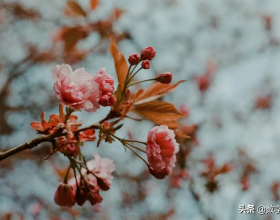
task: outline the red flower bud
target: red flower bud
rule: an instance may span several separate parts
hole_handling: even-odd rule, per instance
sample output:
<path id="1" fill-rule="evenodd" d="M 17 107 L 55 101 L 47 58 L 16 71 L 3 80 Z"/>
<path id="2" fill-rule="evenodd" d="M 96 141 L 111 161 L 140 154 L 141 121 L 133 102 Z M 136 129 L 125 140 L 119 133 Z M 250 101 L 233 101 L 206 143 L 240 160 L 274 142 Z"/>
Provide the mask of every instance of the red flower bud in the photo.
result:
<path id="1" fill-rule="evenodd" d="M 164 84 L 169 84 L 172 80 L 172 74 L 169 72 L 165 72 L 167 73 L 163 73 L 156 77 L 156 81 L 157 81 Z"/>
<path id="2" fill-rule="evenodd" d="M 77 189 L 76 192 L 75 198 L 77 203 L 79 206 L 83 206 L 83 205 L 87 199 L 86 196 L 86 194 L 81 190 Z"/>
<path id="3" fill-rule="evenodd" d="M 60 183 L 56 191 L 54 199 L 55 203 L 60 206 L 65 206 L 70 207 L 74 206 L 76 202 L 75 199 L 75 194 L 73 189 L 72 186 L 69 185 L 64 183 Z"/>
<path id="4" fill-rule="evenodd" d="M 97 183 L 100 189 L 104 191 L 106 191 L 110 189 L 110 187 L 106 182 L 106 181 L 98 177 L 96 177 L 97 181 Z"/>
<path id="5" fill-rule="evenodd" d="M 151 175 L 152 174 L 155 178 L 160 179 L 164 179 L 167 175 L 167 173 L 163 171 L 164 172 L 156 172 L 153 168 L 149 167 L 149 171 Z"/>
<path id="6" fill-rule="evenodd" d="M 152 47 L 150 46 L 146 48 L 141 51 L 141 60 L 151 60 L 155 57 L 156 53 L 155 49 Z"/>
<path id="7" fill-rule="evenodd" d="M 136 53 L 132 54 L 131 54 L 128 59 L 128 60 L 131 65 L 135 65 L 139 63 L 140 59 L 140 56 Z"/>
<path id="8" fill-rule="evenodd" d="M 150 67 L 150 62 L 148 60 L 144 60 L 142 63 L 142 68 L 145 69 L 149 69 Z"/>
<path id="9" fill-rule="evenodd" d="M 92 204 L 90 205 L 95 205 L 96 203 L 100 203 L 104 200 L 103 199 L 99 193 L 99 191 L 91 191 L 87 196 L 88 201 Z"/>
<path id="10" fill-rule="evenodd" d="M 99 103 L 100 105 L 105 106 L 110 106 L 114 105 L 116 101 L 116 97 L 112 94 L 108 94 L 110 95 L 104 95 L 100 98 Z"/>

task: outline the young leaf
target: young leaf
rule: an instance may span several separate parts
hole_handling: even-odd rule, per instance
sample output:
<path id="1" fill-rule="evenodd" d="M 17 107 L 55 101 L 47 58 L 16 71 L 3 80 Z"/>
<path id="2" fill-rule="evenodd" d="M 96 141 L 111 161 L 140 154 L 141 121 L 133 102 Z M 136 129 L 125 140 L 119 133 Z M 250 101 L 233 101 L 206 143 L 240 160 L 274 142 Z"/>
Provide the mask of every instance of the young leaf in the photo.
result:
<path id="1" fill-rule="evenodd" d="M 73 13 L 80 16 L 87 17 L 87 15 L 80 5 L 76 2 L 74 1 L 69 1 L 68 0 L 67 5 L 69 8 L 70 9 L 71 9 Z"/>
<path id="2" fill-rule="evenodd" d="M 90 1 L 91 7 L 91 9 L 94 10 L 99 4 L 99 0 L 92 0 Z"/>
<path id="3" fill-rule="evenodd" d="M 163 124 L 168 126 L 168 128 L 173 129 L 173 130 L 178 128 L 179 127 L 178 124 L 177 120 L 161 120 L 163 121 L 158 121 L 157 125 L 158 123 L 159 125 Z"/>
<path id="4" fill-rule="evenodd" d="M 186 115 L 180 112 L 171 104 L 167 102 L 159 101 L 153 101 L 145 103 L 134 106 L 133 112 L 156 123 L 157 124 L 165 124 L 173 128 L 177 127 L 177 124 L 175 120 L 186 116 Z"/>
<path id="5" fill-rule="evenodd" d="M 111 53 L 113 58 L 114 58 L 116 72 L 117 74 L 119 83 L 121 91 L 123 90 L 124 85 L 126 77 L 126 75 L 128 71 L 128 66 L 125 59 L 124 55 L 119 51 L 116 45 L 115 41 L 111 36 L 111 40 L 110 51 Z"/>
<path id="6" fill-rule="evenodd" d="M 169 84 L 155 83 L 145 90 L 141 89 L 136 93 L 132 99 L 134 100 L 135 104 L 136 105 L 137 105 L 152 101 L 158 98 L 175 89 L 180 83 L 185 82 L 185 80 L 182 80 L 174 84 Z"/>
<path id="7" fill-rule="evenodd" d="M 191 137 L 189 136 L 185 133 L 185 132 L 178 129 L 176 129 L 175 131 L 174 129 L 174 133 L 177 134 L 175 135 L 185 139 L 189 139 Z"/>

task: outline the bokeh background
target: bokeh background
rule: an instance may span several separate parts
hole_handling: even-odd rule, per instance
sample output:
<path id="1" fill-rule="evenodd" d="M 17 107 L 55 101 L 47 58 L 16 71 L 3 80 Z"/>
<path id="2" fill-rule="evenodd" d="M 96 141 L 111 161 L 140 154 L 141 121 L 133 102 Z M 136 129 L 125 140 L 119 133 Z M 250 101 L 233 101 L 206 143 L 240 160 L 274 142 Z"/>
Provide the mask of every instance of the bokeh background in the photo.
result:
<path id="1" fill-rule="evenodd" d="M 139 80 L 149 78 L 163 72 L 169 71 L 173 73 L 173 83 L 182 79 L 188 80 L 163 99 L 172 102 L 180 111 L 188 112 L 189 116 L 180 122 L 181 128 L 192 137 L 188 140 L 180 140 L 181 150 L 178 156 L 178 163 L 173 175 L 163 180 L 158 180 L 148 174 L 144 163 L 116 142 L 112 144 L 103 143 L 96 149 L 96 142 L 87 143 L 83 148 L 87 159 L 91 159 L 94 152 L 113 159 L 117 167 L 110 191 L 102 193 L 104 199 L 102 203 L 93 207 L 88 204 L 82 207 L 75 206 L 71 209 L 57 207 L 53 201 L 54 193 L 67 167 L 67 158 L 57 155 L 45 161 L 44 157 L 50 152 L 50 147 L 47 143 L 30 151 L 23 152 L 0 163 L 0 218 L 4 220 L 23 219 L 48 219 L 57 220 L 80 219 L 110 219 L 115 220 L 148 219 L 155 220 L 159 219 L 190 220 L 280 219 L 280 214 L 238 214 L 239 205 L 278 205 L 279 201 L 280 161 L 280 119 L 279 115 L 280 99 L 280 27 L 279 0 L 247 0 L 144 0 L 138 1 L 122 0 L 92 1 L 88 0 L 76 1 L 83 9 L 67 7 L 67 1 L 48 0 L 8 1 L 0 0 L 0 149 L 3 151 L 25 142 L 37 135 L 30 127 L 31 121 L 40 120 L 40 111 L 45 111 L 47 118 L 52 113 L 58 112 L 58 101 L 54 95 L 51 71 L 56 64 L 67 63 L 75 68 L 84 67 L 89 73 L 96 73 L 102 66 L 117 80 L 113 60 L 109 51 L 110 40 L 108 36 L 114 36 L 120 49 L 126 57 L 148 46 L 153 46 L 157 52 L 150 70 L 142 71 L 136 76 Z M 141 123 L 125 119 L 123 128 L 116 133 L 121 137 L 130 137 L 145 141 L 148 132 L 155 124 L 144 120 Z M 87 125 L 94 123 L 107 114 L 110 108 L 105 108 L 95 113 L 78 112 L 78 116 Z M 212 182 L 210 168 L 214 161 L 216 168 L 225 168 Z"/>

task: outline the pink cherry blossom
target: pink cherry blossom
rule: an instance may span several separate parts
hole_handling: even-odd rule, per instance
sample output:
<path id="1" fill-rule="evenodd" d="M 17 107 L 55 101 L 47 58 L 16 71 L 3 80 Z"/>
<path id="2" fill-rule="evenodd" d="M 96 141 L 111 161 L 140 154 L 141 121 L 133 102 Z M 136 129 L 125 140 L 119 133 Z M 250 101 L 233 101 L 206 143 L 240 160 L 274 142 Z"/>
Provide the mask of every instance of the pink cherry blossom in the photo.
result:
<path id="1" fill-rule="evenodd" d="M 149 162 L 150 167 L 149 169 L 151 174 L 157 178 L 161 179 L 170 174 L 175 166 L 176 158 L 176 154 L 179 150 L 179 145 L 176 141 L 174 131 L 170 130 L 166 125 L 160 125 L 162 126 L 157 126 L 153 128 L 149 131 L 148 136 L 146 148 L 147 157 Z"/>
<path id="2" fill-rule="evenodd" d="M 114 81 L 112 77 L 105 72 L 106 69 L 105 68 L 101 68 L 94 77 L 95 82 L 99 84 L 99 104 L 103 106 L 110 106 L 115 104 L 116 100 L 116 99 L 113 93 L 114 91 Z"/>
<path id="3" fill-rule="evenodd" d="M 55 81 L 54 88 L 57 97 L 60 101 L 62 103 L 67 106 L 77 109 L 83 109 L 89 112 L 95 112 L 99 107 L 99 86 L 94 80 L 94 75 L 85 72 L 85 68 L 80 68 L 74 71 L 72 70 L 71 66 L 66 64 L 58 65 L 52 70 L 52 76 Z"/>
<path id="4" fill-rule="evenodd" d="M 87 166 L 90 171 L 97 177 L 101 179 L 109 188 L 112 183 L 112 178 L 113 180 L 112 173 L 116 167 L 112 160 L 108 158 L 101 158 L 100 155 L 96 154 L 94 154 L 94 159 L 87 162 Z M 92 184 L 95 185 L 96 188 L 99 189 L 102 187 L 98 186 L 98 180 L 93 175 L 89 175 L 89 178 Z M 86 170 L 82 170 L 84 174 L 85 172 L 86 174 Z"/>

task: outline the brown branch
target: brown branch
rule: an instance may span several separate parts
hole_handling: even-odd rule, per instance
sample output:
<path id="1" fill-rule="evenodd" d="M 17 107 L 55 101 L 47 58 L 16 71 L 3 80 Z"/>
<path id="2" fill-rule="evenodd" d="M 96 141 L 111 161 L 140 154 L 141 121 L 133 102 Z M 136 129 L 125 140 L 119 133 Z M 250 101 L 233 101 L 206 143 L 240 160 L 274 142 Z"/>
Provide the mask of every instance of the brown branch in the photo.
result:
<path id="1" fill-rule="evenodd" d="M 44 142 L 54 142 L 54 139 L 58 137 L 65 136 L 67 135 L 67 132 L 62 132 L 63 130 L 61 129 L 56 130 L 53 134 L 45 135 L 41 135 L 40 137 L 34 138 L 27 142 L 23 144 L 6 151 L 0 153 L 0 161 L 1 161 L 13 155 L 25 150 L 30 149 L 31 149 Z M 105 118 L 101 120 L 97 123 L 91 125 L 80 129 L 76 131 L 75 130 L 75 134 L 79 134 L 79 132 L 80 132 L 91 129 L 98 129 L 100 126 L 100 124 L 107 120 L 115 118 L 116 116 L 114 113 L 110 112 Z"/>
<path id="2" fill-rule="evenodd" d="M 61 130 L 57 130 L 55 133 L 48 135 L 41 135 L 40 137 L 34 138 L 27 142 L 23 144 L 13 148 L 4 152 L 0 153 L 0 161 L 1 161 L 15 154 L 27 149 L 31 149 L 38 145 L 39 144 L 45 142 L 51 142 L 57 137 L 62 136 Z"/>

